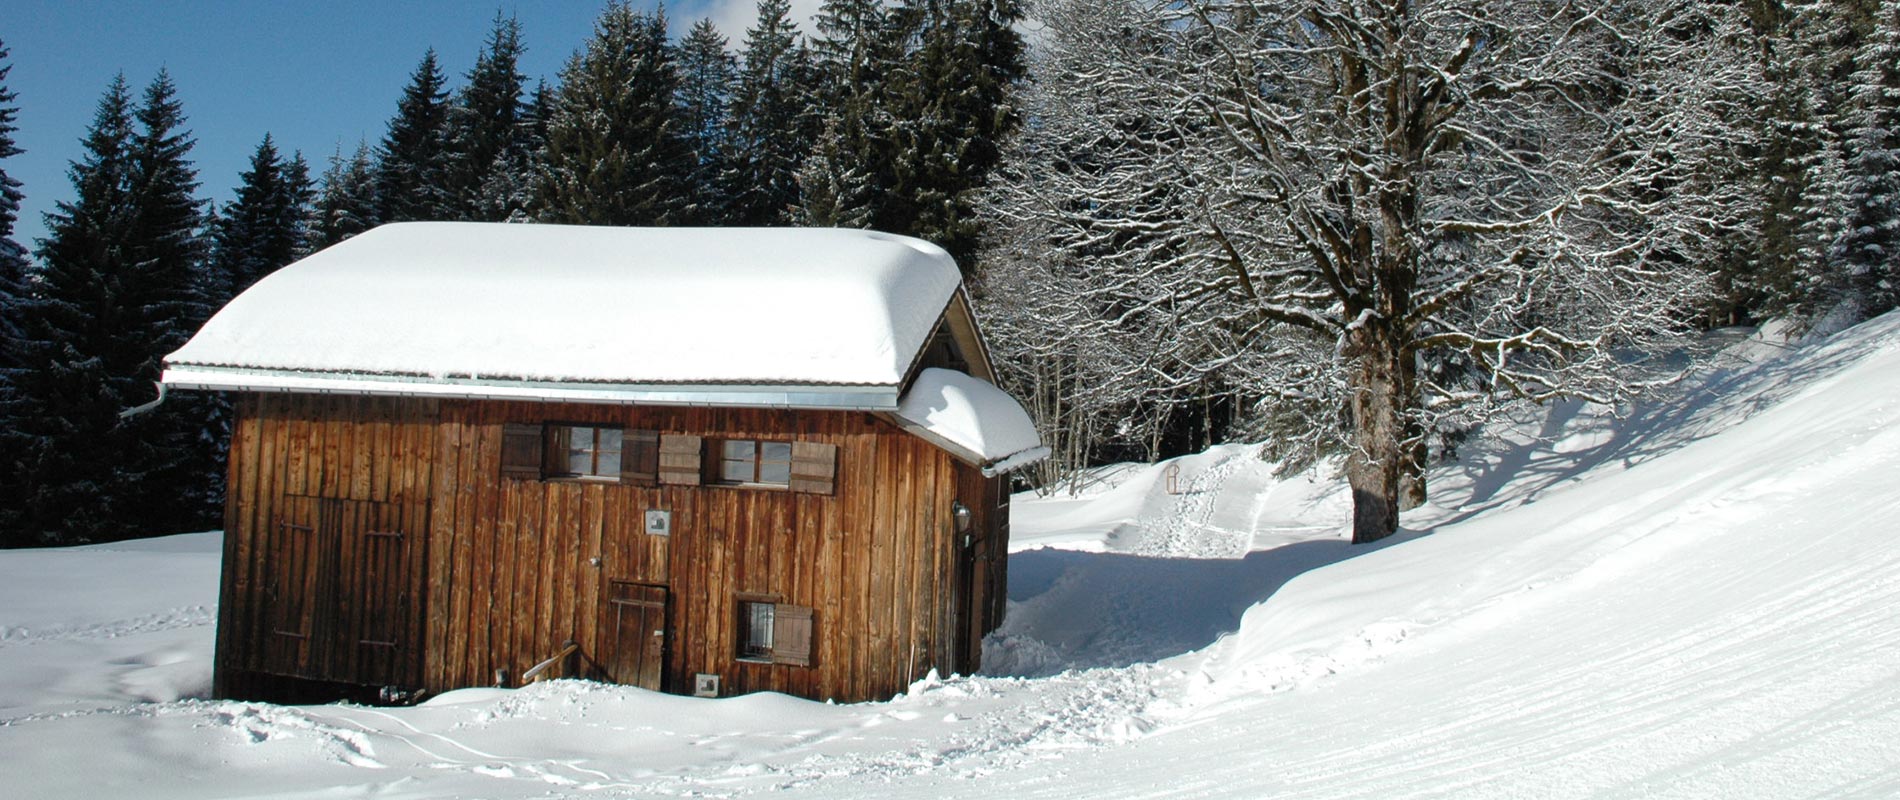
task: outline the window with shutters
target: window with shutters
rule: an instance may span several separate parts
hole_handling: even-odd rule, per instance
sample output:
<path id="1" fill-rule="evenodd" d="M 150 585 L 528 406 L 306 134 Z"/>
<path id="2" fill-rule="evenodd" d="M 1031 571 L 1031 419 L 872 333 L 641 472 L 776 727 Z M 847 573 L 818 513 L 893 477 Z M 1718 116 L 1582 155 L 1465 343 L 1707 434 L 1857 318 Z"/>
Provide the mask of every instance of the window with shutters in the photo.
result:
<path id="1" fill-rule="evenodd" d="M 795 442 L 743 439 L 712 439 L 708 455 L 707 476 L 709 481 L 720 485 L 791 489 L 796 492 L 829 495 L 835 493 L 837 445 L 800 441 Z"/>
<path id="2" fill-rule="evenodd" d="M 813 622 L 811 608 L 779 602 L 772 598 L 759 596 L 741 596 L 738 603 L 739 627 L 736 638 L 739 649 L 737 656 L 741 661 L 759 662 L 800 666 L 812 666 Z"/>
<path id="3" fill-rule="evenodd" d="M 657 483 L 660 455 L 660 437 L 657 432 L 593 425 L 551 423 L 546 425 L 510 424 L 503 427 L 502 472 L 504 476 L 525 479 L 610 481 L 650 485 Z"/>

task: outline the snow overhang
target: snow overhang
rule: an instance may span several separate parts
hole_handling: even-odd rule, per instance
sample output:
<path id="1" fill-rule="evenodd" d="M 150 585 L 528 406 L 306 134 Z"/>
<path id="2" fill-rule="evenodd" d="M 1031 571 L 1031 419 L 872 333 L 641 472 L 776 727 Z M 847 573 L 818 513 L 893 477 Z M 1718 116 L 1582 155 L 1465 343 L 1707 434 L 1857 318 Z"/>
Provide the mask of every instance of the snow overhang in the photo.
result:
<path id="1" fill-rule="evenodd" d="M 891 417 L 906 430 L 929 441 L 965 461 L 981 467 L 985 476 L 994 476 L 1040 461 L 1051 453 L 1043 446 L 1031 417 L 1013 398 L 992 384 L 960 372 L 935 367 L 921 370 Z"/>
<path id="2" fill-rule="evenodd" d="M 671 229 L 487 223 L 404 223 L 381 226 L 276 271 L 242 293 L 206 322 L 188 343 L 166 358 L 167 382 L 175 387 L 347 391 L 370 388 L 382 393 L 693 403 L 716 397 L 787 395 L 780 404 L 839 407 L 823 396 L 881 393 L 882 399 L 847 407 L 894 409 L 896 391 L 960 287 L 959 268 L 943 250 L 920 240 L 866 231 L 826 229 Z"/>

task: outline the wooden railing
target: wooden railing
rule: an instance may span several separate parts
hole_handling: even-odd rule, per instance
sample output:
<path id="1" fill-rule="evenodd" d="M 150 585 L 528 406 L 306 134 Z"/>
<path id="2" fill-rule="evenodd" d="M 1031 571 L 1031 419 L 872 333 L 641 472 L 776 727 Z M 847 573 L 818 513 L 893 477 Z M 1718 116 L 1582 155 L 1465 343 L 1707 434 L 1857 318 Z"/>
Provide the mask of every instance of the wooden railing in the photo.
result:
<path id="1" fill-rule="evenodd" d="M 561 650 L 554 655 L 542 661 L 531 667 L 521 675 L 521 684 L 525 685 L 531 683 L 540 678 L 542 674 L 561 661 L 570 657 L 577 653 L 579 648 L 578 642 L 569 639 L 564 644 Z"/>

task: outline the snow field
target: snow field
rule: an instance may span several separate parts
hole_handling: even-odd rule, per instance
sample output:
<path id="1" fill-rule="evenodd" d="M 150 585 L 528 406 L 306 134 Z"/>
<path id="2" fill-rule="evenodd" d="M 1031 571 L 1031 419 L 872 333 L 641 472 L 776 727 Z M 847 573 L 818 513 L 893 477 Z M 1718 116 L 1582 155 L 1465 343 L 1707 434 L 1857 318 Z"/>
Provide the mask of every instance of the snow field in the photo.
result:
<path id="1" fill-rule="evenodd" d="M 767 694 L 706 701 L 573 681 L 450 693 L 413 708 L 291 707 L 198 700 L 208 685 L 217 554 L 215 533 L 83 549 L 0 554 L 0 783 L 12 797 L 746 797 L 1293 797 L 1893 797 L 1900 789 L 1900 495 L 1900 317 L 1889 316 L 1795 351 L 1743 340 L 1670 400 L 1613 414 L 1568 403 L 1532 409 L 1433 477 L 1433 505 L 1406 514 L 1401 534 L 1372 547 L 1344 543 L 1345 495 L 1327 475 L 1279 478 L 1246 447 L 1223 447 L 1183 460 L 1171 494 L 1164 464 L 1107 470 L 1081 497 L 1018 498 L 1009 617 L 986 649 L 986 676 L 927 678 L 890 702 L 835 706 Z"/>

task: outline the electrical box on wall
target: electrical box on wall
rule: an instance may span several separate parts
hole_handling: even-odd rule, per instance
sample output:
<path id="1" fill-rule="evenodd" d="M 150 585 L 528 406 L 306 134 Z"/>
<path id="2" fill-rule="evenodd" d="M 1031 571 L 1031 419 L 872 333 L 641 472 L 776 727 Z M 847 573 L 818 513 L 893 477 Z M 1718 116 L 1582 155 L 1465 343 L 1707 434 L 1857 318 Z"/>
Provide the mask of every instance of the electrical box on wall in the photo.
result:
<path id="1" fill-rule="evenodd" d="M 646 534 L 666 536 L 670 534 L 670 522 L 671 518 L 670 511 L 659 509 L 651 509 L 646 511 L 644 517 Z"/>
<path id="2" fill-rule="evenodd" d="M 719 697 L 720 676 L 714 674 L 697 673 L 694 680 L 694 697 Z"/>

